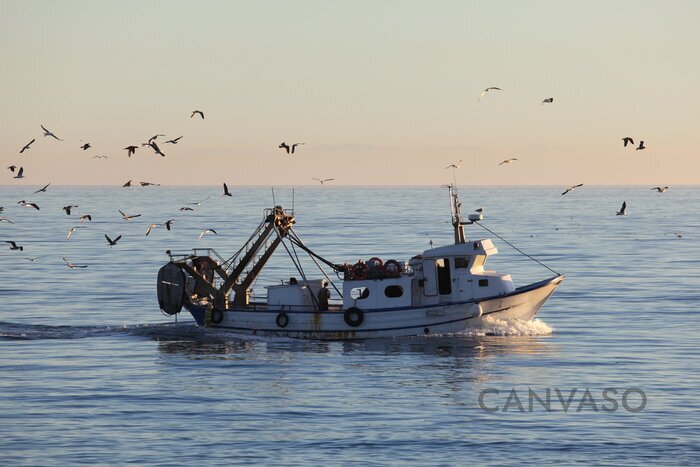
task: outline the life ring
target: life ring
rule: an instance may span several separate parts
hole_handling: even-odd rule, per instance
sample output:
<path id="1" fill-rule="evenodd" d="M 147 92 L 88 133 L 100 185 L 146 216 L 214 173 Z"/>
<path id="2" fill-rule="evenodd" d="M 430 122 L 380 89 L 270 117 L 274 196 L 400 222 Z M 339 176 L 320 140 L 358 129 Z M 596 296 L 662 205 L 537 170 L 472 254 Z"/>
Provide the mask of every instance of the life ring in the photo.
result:
<path id="1" fill-rule="evenodd" d="M 364 319 L 364 313 L 359 309 L 355 307 L 351 307 L 346 310 L 344 314 L 344 319 L 347 324 L 352 327 L 356 327 L 361 325 Z"/>
<path id="2" fill-rule="evenodd" d="M 367 278 L 368 269 L 367 265 L 363 261 L 359 261 L 351 267 L 350 270 L 352 279 L 357 280 L 361 280 Z"/>
<path id="3" fill-rule="evenodd" d="M 224 315 L 222 310 L 215 308 L 211 310 L 211 322 L 215 324 L 220 324 L 223 320 Z"/>
<path id="4" fill-rule="evenodd" d="M 281 328 L 285 328 L 289 323 L 289 319 L 288 315 L 284 312 L 282 312 L 278 314 L 276 318 L 276 322 L 277 326 Z"/>
<path id="5" fill-rule="evenodd" d="M 388 277 L 399 277 L 401 272 L 402 268 L 399 262 L 390 258 L 384 265 L 385 270 Z"/>

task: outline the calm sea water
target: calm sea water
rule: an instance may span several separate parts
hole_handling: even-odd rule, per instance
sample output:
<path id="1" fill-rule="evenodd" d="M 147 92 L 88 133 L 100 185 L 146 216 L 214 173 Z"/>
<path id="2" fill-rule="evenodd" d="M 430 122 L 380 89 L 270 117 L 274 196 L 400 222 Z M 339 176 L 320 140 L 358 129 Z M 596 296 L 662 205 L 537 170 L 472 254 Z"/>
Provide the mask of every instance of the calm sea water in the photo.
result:
<path id="1" fill-rule="evenodd" d="M 674 187 L 662 195 L 643 187 L 587 187 L 561 197 L 559 187 L 497 188 L 462 188 L 464 210 L 485 206 L 486 226 L 568 277 L 532 324 L 493 322 L 491 327 L 458 335 L 348 342 L 327 342 L 253 338 L 198 329 L 184 313 L 177 322 L 159 312 L 155 291 L 156 272 L 167 259 L 164 251 L 210 246 L 226 256 L 236 251 L 272 204 L 270 188 L 233 188 L 233 198 L 224 198 L 217 187 L 50 187 L 47 193 L 31 194 L 36 188 L 0 187 L 0 204 L 14 224 L 0 223 L 0 237 L 24 245 L 23 252 L 0 249 L 0 461 L 5 465 L 126 464 L 200 465 L 244 463 L 299 465 L 370 464 L 463 465 L 467 464 L 654 463 L 697 464 L 700 460 L 699 344 L 700 256 L 700 187 Z M 336 263 L 371 257 L 407 259 L 430 246 L 452 243 L 447 193 L 439 188 L 323 187 L 298 188 L 294 195 L 298 234 L 312 249 Z M 511 274 L 518 287 L 552 275 L 478 227 L 471 227 L 469 236 L 493 238 L 501 253 L 490 261 L 491 268 Z M 293 265 L 281 248 L 253 289 L 259 297 L 268 285 L 290 277 Z M 535 400 L 530 410 L 528 388 L 542 398 L 551 391 L 550 411 Z M 277 188 L 276 203 L 292 206 L 292 189 Z M 172 232 L 159 227 L 145 237 L 146 226 L 175 218 Z M 66 240 L 81 213 L 94 218 Z M 180 206 L 209 197 L 193 212 L 180 212 Z M 616 390 L 617 409 L 602 396 L 605 388 Z M 20 198 L 38 203 L 40 212 L 16 205 Z M 103 236 L 123 235 L 117 246 L 109 248 Z M 90 267 L 70 271 L 61 258 Z M 614 216 L 623 201 L 627 201 L 628 216 Z M 143 216 L 124 222 L 117 210 Z M 214 228 L 219 235 L 197 238 L 204 228 Z M 60 208 L 69 204 L 78 205 L 69 217 Z M 572 401 L 566 411 L 557 394 Z"/>

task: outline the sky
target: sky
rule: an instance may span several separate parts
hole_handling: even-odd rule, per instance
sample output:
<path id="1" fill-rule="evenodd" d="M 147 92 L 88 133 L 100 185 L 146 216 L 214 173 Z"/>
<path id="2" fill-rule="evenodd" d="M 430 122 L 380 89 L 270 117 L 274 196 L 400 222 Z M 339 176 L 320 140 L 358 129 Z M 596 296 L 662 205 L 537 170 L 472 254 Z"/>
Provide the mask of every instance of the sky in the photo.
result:
<path id="1" fill-rule="evenodd" d="M 171 185 L 310 185 L 314 178 L 334 178 L 337 185 L 439 185 L 453 181 L 449 164 L 463 160 L 455 176 L 459 185 L 523 185 L 624 184 L 673 185 L 700 183 L 700 150 L 695 140 L 700 122 L 700 27 L 700 1 L 334 1 L 0 1 L 0 101 L 2 105 L 0 156 L 4 165 L 24 166 L 26 178 L 19 180 L 3 167 L 0 185 L 116 185 L 132 179 Z M 159 144 L 166 158 L 142 147 L 130 159 L 122 147 L 141 144 L 156 134 L 182 138 L 177 145 Z M 645 140 L 646 150 L 623 147 L 621 137 Z M 304 142 L 292 156 L 277 147 L 282 142 Z M 65 141 L 43 137 L 42 124 Z M 490 86 L 502 87 L 479 100 L 480 92 Z M 195 108 L 204 112 L 205 119 L 189 117 Z M 21 155 L 18 151 L 34 137 L 37 141 Z M 512 156 L 519 160 L 505 166 L 498 163 Z M 93 148 L 79 149 L 87 141 Z"/>

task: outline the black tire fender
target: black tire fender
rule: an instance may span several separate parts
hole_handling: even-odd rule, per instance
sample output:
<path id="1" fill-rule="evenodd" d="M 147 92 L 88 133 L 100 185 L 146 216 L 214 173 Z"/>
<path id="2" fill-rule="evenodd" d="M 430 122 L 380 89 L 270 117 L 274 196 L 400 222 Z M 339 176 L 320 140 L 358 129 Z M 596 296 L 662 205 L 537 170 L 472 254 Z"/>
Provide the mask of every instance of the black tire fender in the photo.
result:
<path id="1" fill-rule="evenodd" d="M 223 320 L 224 315 L 222 310 L 215 308 L 211 310 L 211 322 L 215 324 L 220 324 Z"/>
<path id="2" fill-rule="evenodd" d="M 361 325 L 364 320 L 364 314 L 360 308 L 352 307 L 347 309 L 344 313 L 344 319 L 347 324 L 352 327 L 356 327 Z"/>
<path id="3" fill-rule="evenodd" d="M 278 314 L 276 318 L 276 322 L 277 326 L 281 328 L 285 328 L 289 323 L 289 318 L 287 314 L 288 313 L 282 312 Z"/>

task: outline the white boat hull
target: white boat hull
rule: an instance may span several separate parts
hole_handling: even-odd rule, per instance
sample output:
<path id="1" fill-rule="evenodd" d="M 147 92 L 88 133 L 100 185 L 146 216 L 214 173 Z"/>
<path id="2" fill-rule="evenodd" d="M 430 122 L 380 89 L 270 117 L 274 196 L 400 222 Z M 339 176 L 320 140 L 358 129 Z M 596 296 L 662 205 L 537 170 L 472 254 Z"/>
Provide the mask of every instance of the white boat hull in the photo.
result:
<path id="1" fill-rule="evenodd" d="M 560 275 L 541 282 L 520 288 L 509 294 L 464 302 L 447 303 L 423 307 L 405 307 L 362 311 L 363 318 L 361 323 L 354 326 L 347 323 L 344 311 L 288 311 L 278 307 L 269 307 L 222 310 L 219 323 L 212 322 L 212 313 L 205 305 L 191 304 L 185 305 L 199 325 L 204 325 L 210 328 L 252 335 L 327 340 L 339 340 L 410 336 L 433 334 L 452 334 L 482 325 L 485 318 L 532 320 L 565 277 Z"/>

